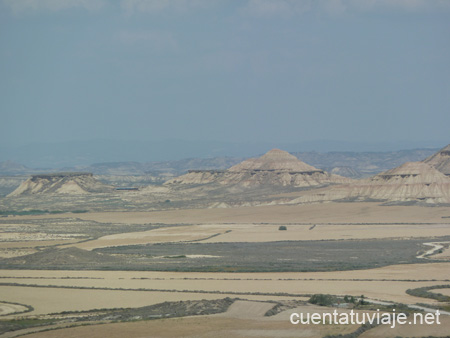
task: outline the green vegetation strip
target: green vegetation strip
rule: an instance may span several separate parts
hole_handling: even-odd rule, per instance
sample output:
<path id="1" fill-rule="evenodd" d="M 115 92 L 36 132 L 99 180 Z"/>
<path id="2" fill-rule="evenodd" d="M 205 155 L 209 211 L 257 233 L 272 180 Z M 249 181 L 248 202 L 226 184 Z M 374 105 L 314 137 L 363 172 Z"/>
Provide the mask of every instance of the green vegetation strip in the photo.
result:
<path id="1" fill-rule="evenodd" d="M 75 326 L 83 325 L 89 322 L 118 322 L 144 320 L 201 315 L 207 315 L 225 312 L 235 300 L 227 297 L 223 299 L 213 300 L 184 301 L 176 302 L 165 302 L 148 306 L 136 308 L 106 309 L 97 309 L 88 311 L 63 312 L 54 314 L 57 318 L 44 319 L 26 318 L 21 318 L 4 321 L 0 321 L 0 334 L 7 332 L 29 328 L 47 326 L 62 323 L 77 323 Z"/>
<path id="2" fill-rule="evenodd" d="M 448 285 L 437 285 L 406 290 L 406 293 L 413 296 L 432 299 L 438 300 L 440 302 L 450 302 L 450 296 L 445 295 L 438 293 L 433 292 L 429 292 L 429 290 L 450 288 L 450 284 L 446 284 Z"/>
<path id="3" fill-rule="evenodd" d="M 0 283 L 0 287 L 3 286 L 26 287 L 37 288 L 56 288 L 69 289 L 92 290 L 97 290 L 120 291 L 130 291 L 134 292 L 138 291 L 153 292 L 163 292 L 186 293 L 216 294 L 244 295 L 251 295 L 274 296 L 304 297 L 310 297 L 312 294 L 299 294 L 279 292 L 278 293 L 262 292 L 245 292 L 223 291 L 189 290 L 166 289 L 130 288 L 118 288 L 96 287 L 71 286 L 51 285 L 24 284 L 16 283 Z"/>

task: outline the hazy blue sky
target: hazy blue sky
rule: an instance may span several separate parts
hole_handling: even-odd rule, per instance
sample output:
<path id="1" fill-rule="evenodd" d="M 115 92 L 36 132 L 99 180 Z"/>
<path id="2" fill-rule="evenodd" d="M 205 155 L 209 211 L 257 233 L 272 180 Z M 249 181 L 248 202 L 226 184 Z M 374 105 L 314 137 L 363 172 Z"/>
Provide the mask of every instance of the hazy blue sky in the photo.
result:
<path id="1" fill-rule="evenodd" d="M 0 143 L 4 147 L 40 142 L 58 142 L 95 139 L 150 140 L 174 139 L 192 141 L 299 143 L 314 140 L 373 143 L 423 142 L 424 146 L 444 146 L 450 142 L 450 0 L 426 0 L 222 0 L 0 0 Z"/>

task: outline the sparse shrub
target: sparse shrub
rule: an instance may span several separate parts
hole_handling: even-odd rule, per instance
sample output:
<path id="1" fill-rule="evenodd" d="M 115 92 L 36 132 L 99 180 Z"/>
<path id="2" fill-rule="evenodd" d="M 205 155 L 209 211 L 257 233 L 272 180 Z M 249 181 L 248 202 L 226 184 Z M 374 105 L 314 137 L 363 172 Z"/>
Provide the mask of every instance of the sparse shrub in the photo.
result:
<path id="1" fill-rule="evenodd" d="M 287 227 L 285 226 L 279 226 L 278 230 L 287 230 Z"/>
<path id="2" fill-rule="evenodd" d="M 311 297 L 308 301 L 309 303 L 318 305 L 323 306 L 330 306 L 335 303 L 337 302 L 337 297 L 332 295 L 326 294 L 315 294 L 311 296 Z"/>
<path id="3" fill-rule="evenodd" d="M 433 290 L 440 289 L 450 288 L 450 285 L 432 285 L 434 286 L 423 287 L 414 289 L 410 289 L 406 290 L 406 293 L 410 295 L 418 297 L 434 299 L 440 302 L 446 302 L 450 301 L 450 296 L 445 295 L 435 292 L 429 292 L 429 290 Z"/>
<path id="4" fill-rule="evenodd" d="M 365 298 L 364 294 L 363 296 L 362 294 L 358 303 L 360 305 L 365 305 L 370 304 L 364 300 Z"/>
<path id="5" fill-rule="evenodd" d="M 353 304 L 355 303 L 355 299 L 354 296 L 350 296 L 346 295 L 345 297 L 344 295 L 344 302 L 347 303 L 353 303 Z"/>

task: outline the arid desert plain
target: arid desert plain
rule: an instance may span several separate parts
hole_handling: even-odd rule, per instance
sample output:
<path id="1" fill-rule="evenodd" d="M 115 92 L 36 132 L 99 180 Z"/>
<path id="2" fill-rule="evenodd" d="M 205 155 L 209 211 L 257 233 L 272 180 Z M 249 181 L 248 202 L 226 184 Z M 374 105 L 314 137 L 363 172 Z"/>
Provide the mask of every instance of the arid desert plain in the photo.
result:
<path id="1" fill-rule="evenodd" d="M 409 163 L 371 177 L 358 180 L 328 173 L 308 165 L 281 150 L 273 150 L 260 158 L 248 160 L 223 171 L 191 171 L 183 176 L 172 178 L 163 184 L 129 189 L 117 189 L 89 174 L 71 173 L 36 175 L 23 181 L 18 188 L 0 200 L 3 216 L 0 220 L 0 337 L 365 337 L 448 337 L 450 333 L 450 182 L 448 170 L 449 146 L 421 162 Z M 292 324 L 292 314 L 332 313 L 335 309 L 338 313 L 405 313 L 409 322 L 402 325 L 350 323 Z M 434 314 L 439 310 L 439 321 L 409 324 L 416 314 Z"/>

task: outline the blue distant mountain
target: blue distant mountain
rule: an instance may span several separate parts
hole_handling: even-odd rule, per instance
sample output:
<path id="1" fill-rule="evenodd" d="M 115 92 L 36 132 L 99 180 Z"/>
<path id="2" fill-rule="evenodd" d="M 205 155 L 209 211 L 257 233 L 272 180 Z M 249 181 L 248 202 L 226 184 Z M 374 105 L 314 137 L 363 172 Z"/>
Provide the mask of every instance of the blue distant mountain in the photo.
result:
<path id="1" fill-rule="evenodd" d="M 422 142 L 372 143 L 347 142 L 326 140 L 291 143 L 261 142 L 257 143 L 205 141 L 168 140 L 150 141 L 93 140 L 92 140 L 55 143 L 38 143 L 13 147 L 0 147 L 0 162 L 13 161 L 34 168 L 57 168 L 89 165 L 93 163 L 118 162 L 127 162 L 131 161 L 140 162 L 170 161 L 191 158 L 237 157 L 253 157 L 258 156 L 274 148 L 278 148 L 291 152 L 372 152 L 395 151 L 403 149 L 429 148 L 434 150 L 442 147 L 445 143 L 430 142 L 426 143 Z"/>

